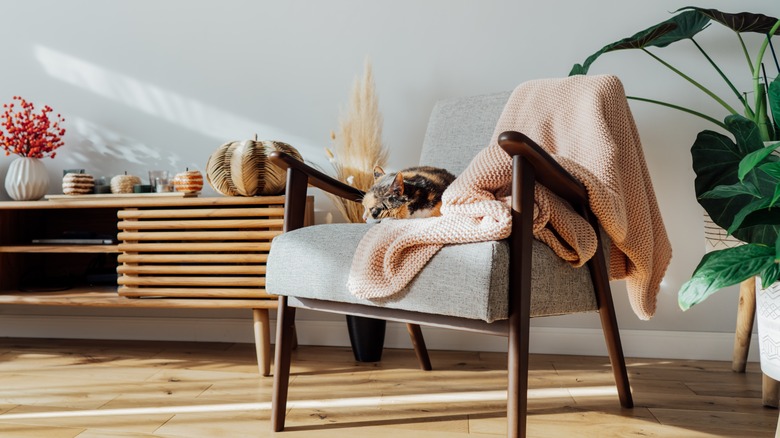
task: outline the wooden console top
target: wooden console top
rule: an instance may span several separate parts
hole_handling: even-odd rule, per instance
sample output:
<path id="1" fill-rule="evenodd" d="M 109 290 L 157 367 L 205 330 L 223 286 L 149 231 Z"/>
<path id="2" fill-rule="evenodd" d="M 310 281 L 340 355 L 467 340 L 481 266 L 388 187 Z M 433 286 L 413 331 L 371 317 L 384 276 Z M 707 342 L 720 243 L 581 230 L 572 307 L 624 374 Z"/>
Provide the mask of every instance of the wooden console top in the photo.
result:
<path id="1" fill-rule="evenodd" d="M 54 209 L 73 208 L 122 208 L 145 207 L 189 206 L 251 205 L 260 204 L 284 204 L 284 196 L 244 197 L 181 197 L 171 196 L 137 195 L 104 197 L 97 197 L 101 195 L 86 195 L 82 196 L 74 196 L 73 199 L 29 201 L 0 201 L 0 210 Z"/>

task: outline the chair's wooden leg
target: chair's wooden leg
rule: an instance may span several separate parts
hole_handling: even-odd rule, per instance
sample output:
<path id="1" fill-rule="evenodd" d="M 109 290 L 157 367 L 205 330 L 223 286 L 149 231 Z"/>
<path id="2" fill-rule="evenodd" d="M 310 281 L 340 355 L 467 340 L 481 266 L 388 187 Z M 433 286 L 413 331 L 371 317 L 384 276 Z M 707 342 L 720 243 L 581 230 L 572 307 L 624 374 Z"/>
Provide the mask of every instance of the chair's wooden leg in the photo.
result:
<path id="1" fill-rule="evenodd" d="M 420 326 L 417 324 L 406 324 L 419 365 L 422 370 L 427 371 L 432 370 L 432 367 L 428 352 Z"/>
<path id="2" fill-rule="evenodd" d="M 598 308 L 609 357 L 612 367 L 621 406 L 625 408 L 633 408 L 634 405 L 624 356 L 610 287 L 606 261 L 603 250 L 601 238 L 599 241 L 599 246 L 595 254 L 588 263 L 598 303 Z M 599 231 L 599 225 L 594 216 L 587 214 L 594 229 Z"/>
<path id="3" fill-rule="evenodd" d="M 740 288 L 733 354 L 732 365 L 732 370 L 739 373 L 744 373 L 746 369 L 746 364 L 751 340 L 756 308 L 756 289 L 755 277 L 751 277 L 740 284 Z"/>
<path id="4" fill-rule="evenodd" d="M 254 334 L 257 358 L 259 371 L 262 376 L 270 376 L 270 371 L 271 359 L 270 346 L 271 342 L 270 337 L 269 309 L 265 308 L 253 308 L 254 330 Z"/>
<path id="5" fill-rule="evenodd" d="M 507 407 L 508 437 L 512 438 L 516 437 L 521 438 L 526 437 L 528 379 L 529 369 L 529 339 L 530 317 L 526 316 L 524 322 L 521 314 L 510 318 L 510 323 L 508 344 L 508 400 Z"/>
<path id="6" fill-rule="evenodd" d="M 633 408 L 634 405 L 623 351 L 618 329 L 616 317 L 610 294 L 608 290 L 604 295 L 608 296 L 609 305 L 604 305 L 603 298 L 599 311 L 602 327 L 607 345 L 608 353 L 612 367 L 621 406 L 625 408 Z"/>
<path id="7" fill-rule="evenodd" d="M 762 404 L 767 407 L 778 408 L 780 405 L 780 382 L 762 373 Z"/>
<path id="8" fill-rule="evenodd" d="M 508 373 L 507 400 L 507 437 L 512 438 L 525 438 L 526 434 L 528 400 L 529 348 L 530 311 L 531 295 L 532 250 L 533 240 L 532 231 L 535 177 L 533 169 L 527 161 L 519 156 L 513 156 L 512 209 L 512 234 L 510 238 L 510 258 L 514 266 L 510 272 L 509 283 Z"/>
<path id="9" fill-rule="evenodd" d="M 277 332 L 275 352 L 275 367 L 272 400 L 272 407 L 271 418 L 273 431 L 279 432 L 284 429 L 290 372 L 295 313 L 295 308 L 287 306 L 287 297 L 280 296 L 277 314 Z"/>

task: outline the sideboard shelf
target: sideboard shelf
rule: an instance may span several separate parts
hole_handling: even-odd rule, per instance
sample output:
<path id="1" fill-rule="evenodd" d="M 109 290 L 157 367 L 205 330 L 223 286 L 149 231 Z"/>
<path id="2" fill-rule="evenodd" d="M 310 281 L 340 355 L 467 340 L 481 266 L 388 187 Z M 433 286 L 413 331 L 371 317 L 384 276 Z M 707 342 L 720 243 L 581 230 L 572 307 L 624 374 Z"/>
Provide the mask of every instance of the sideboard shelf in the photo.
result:
<path id="1" fill-rule="evenodd" d="M 276 308 L 276 300 L 238 299 L 180 299 L 162 298 L 148 299 L 119 297 L 116 292 L 116 287 L 100 286 L 82 286 L 65 291 L 45 292 L 25 292 L 6 290 L 0 292 L 0 304 L 64 306 L 78 307 L 82 306 L 99 307 L 108 307 L 163 308 L 191 308 L 195 309 L 212 308 L 231 308 L 264 309 Z"/>
<path id="2" fill-rule="evenodd" d="M 30 245 L 6 245 L 0 246 L 0 253 L 120 253 L 119 246 L 115 244 L 111 245 L 70 245 L 62 244 L 54 245 L 32 244 Z"/>
<path id="3" fill-rule="evenodd" d="M 143 195 L 118 198 L 100 198 L 87 196 L 54 200 L 0 202 L 0 305 L 25 305 L 166 308 L 252 308 L 258 363 L 262 375 L 270 374 L 270 334 L 268 310 L 276 308 L 277 300 L 265 292 L 265 265 L 272 238 L 281 233 L 284 213 L 284 196 L 250 197 L 160 197 Z M 64 236 L 76 239 L 96 238 L 119 242 L 115 244 L 67 244 L 31 243 L 40 239 L 60 239 Z M 307 225 L 313 223 L 313 198 L 309 197 L 307 207 Z"/>

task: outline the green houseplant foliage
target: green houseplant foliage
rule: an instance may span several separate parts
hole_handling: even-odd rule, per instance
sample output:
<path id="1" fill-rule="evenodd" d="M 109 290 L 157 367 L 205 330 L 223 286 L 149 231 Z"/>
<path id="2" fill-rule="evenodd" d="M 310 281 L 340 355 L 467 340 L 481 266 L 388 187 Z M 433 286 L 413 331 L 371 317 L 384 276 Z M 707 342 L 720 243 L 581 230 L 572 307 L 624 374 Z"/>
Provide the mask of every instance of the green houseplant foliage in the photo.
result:
<path id="1" fill-rule="evenodd" d="M 762 66 L 766 51 L 780 24 L 777 18 L 761 14 L 743 13 L 725 13 L 717 10 L 692 7 L 678 9 L 673 17 L 628 37 L 607 45 L 590 56 L 581 64 L 575 64 L 569 75 L 586 74 L 593 63 L 601 56 L 610 52 L 633 49 L 642 51 L 690 83 L 713 99 L 731 115 L 742 114 L 758 126 L 764 141 L 780 139 L 777 123 L 780 112 L 780 83 L 777 77 L 771 82 L 763 75 Z M 753 98 L 748 98 L 746 93 L 739 91 L 718 65 L 694 37 L 710 26 L 714 22 L 733 31 L 738 39 L 747 63 L 753 89 L 749 90 Z M 651 48 L 662 48 L 681 41 L 690 41 L 718 76 L 724 80 L 734 94 L 734 99 L 743 111 L 738 111 L 729 102 L 660 57 Z M 627 98 L 658 104 L 686 112 L 703 118 L 726 130 L 725 124 L 720 119 L 680 105 L 662 101 L 633 96 Z M 753 54 L 748 50 L 742 37 L 742 33 L 759 33 L 767 36 Z M 773 51 L 775 69 L 780 69 Z M 772 111 L 774 121 L 769 117 Z"/>
<path id="2" fill-rule="evenodd" d="M 736 141 L 725 135 L 711 131 L 704 131 L 700 133 L 691 149 L 694 169 L 696 173 L 695 190 L 700 203 L 711 216 L 715 223 L 724 227 L 737 238 L 747 243 L 741 246 L 710 252 L 704 256 L 691 277 L 681 288 L 678 297 L 679 306 L 685 310 L 702 301 L 721 288 L 737 284 L 758 274 L 762 279 L 762 283 L 767 285 L 777 281 L 780 271 L 777 261 L 780 256 L 780 237 L 780 208 L 777 204 L 780 199 L 780 158 L 771 154 L 780 144 L 765 147 L 755 123 L 741 116 L 728 116 L 725 122 Z"/>
<path id="3" fill-rule="evenodd" d="M 628 37 L 607 45 L 572 68 L 570 74 L 586 74 L 594 61 L 608 52 L 631 49 L 640 50 L 671 70 L 716 101 L 728 114 L 723 120 L 683 106 L 661 101 L 632 96 L 627 98 L 662 105 L 709 120 L 731 136 L 710 130 L 700 132 L 691 148 L 694 170 L 696 174 L 695 189 L 698 201 L 715 223 L 746 244 L 738 247 L 712 252 L 704 256 L 689 281 L 682 286 L 678 296 L 679 306 L 685 310 L 700 302 L 721 288 L 735 284 L 757 275 L 762 278 L 762 284 L 771 284 L 780 278 L 780 174 L 780 159 L 770 153 L 779 146 L 765 146 L 765 142 L 780 140 L 780 79 L 776 76 L 780 68 L 771 42 L 780 26 L 778 18 L 752 13 L 726 13 L 713 9 L 686 7 L 678 10 L 673 17 Z M 740 92 L 715 61 L 694 37 L 714 23 L 733 31 L 739 41 L 751 76 L 752 90 Z M 681 41 L 689 41 L 733 92 L 732 104 L 660 57 L 653 51 Z M 756 52 L 750 53 L 741 35 L 748 32 L 765 34 Z M 774 63 L 775 79 L 766 76 L 764 60 L 768 48 Z"/>

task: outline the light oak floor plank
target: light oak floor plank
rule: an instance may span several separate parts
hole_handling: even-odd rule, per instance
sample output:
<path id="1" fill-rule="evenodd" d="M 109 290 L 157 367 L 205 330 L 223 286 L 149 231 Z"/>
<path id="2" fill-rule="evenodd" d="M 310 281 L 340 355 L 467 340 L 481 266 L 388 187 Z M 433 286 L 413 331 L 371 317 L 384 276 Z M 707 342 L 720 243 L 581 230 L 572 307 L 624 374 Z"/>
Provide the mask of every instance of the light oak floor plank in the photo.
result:
<path id="1" fill-rule="evenodd" d="M 356 363 L 349 348 L 301 346 L 294 352 L 286 432 L 279 434 L 270 433 L 270 407 L 272 379 L 258 376 L 254 344 L 24 339 L 0 339 L 0 437 L 107 438 L 152 437 L 174 438 L 227 437 L 422 437 L 493 437 L 506 435 L 505 354 L 431 350 L 434 372 L 419 371 L 413 351 L 387 349 L 380 363 Z M 777 424 L 778 410 L 761 407 L 761 376 L 758 364 L 750 363 L 745 374 L 731 372 L 731 362 L 627 358 L 627 362 L 636 408 L 623 410 L 619 405 L 608 360 L 603 357 L 533 355 L 530 360 L 528 437 L 715 437 L 772 436 Z"/>

